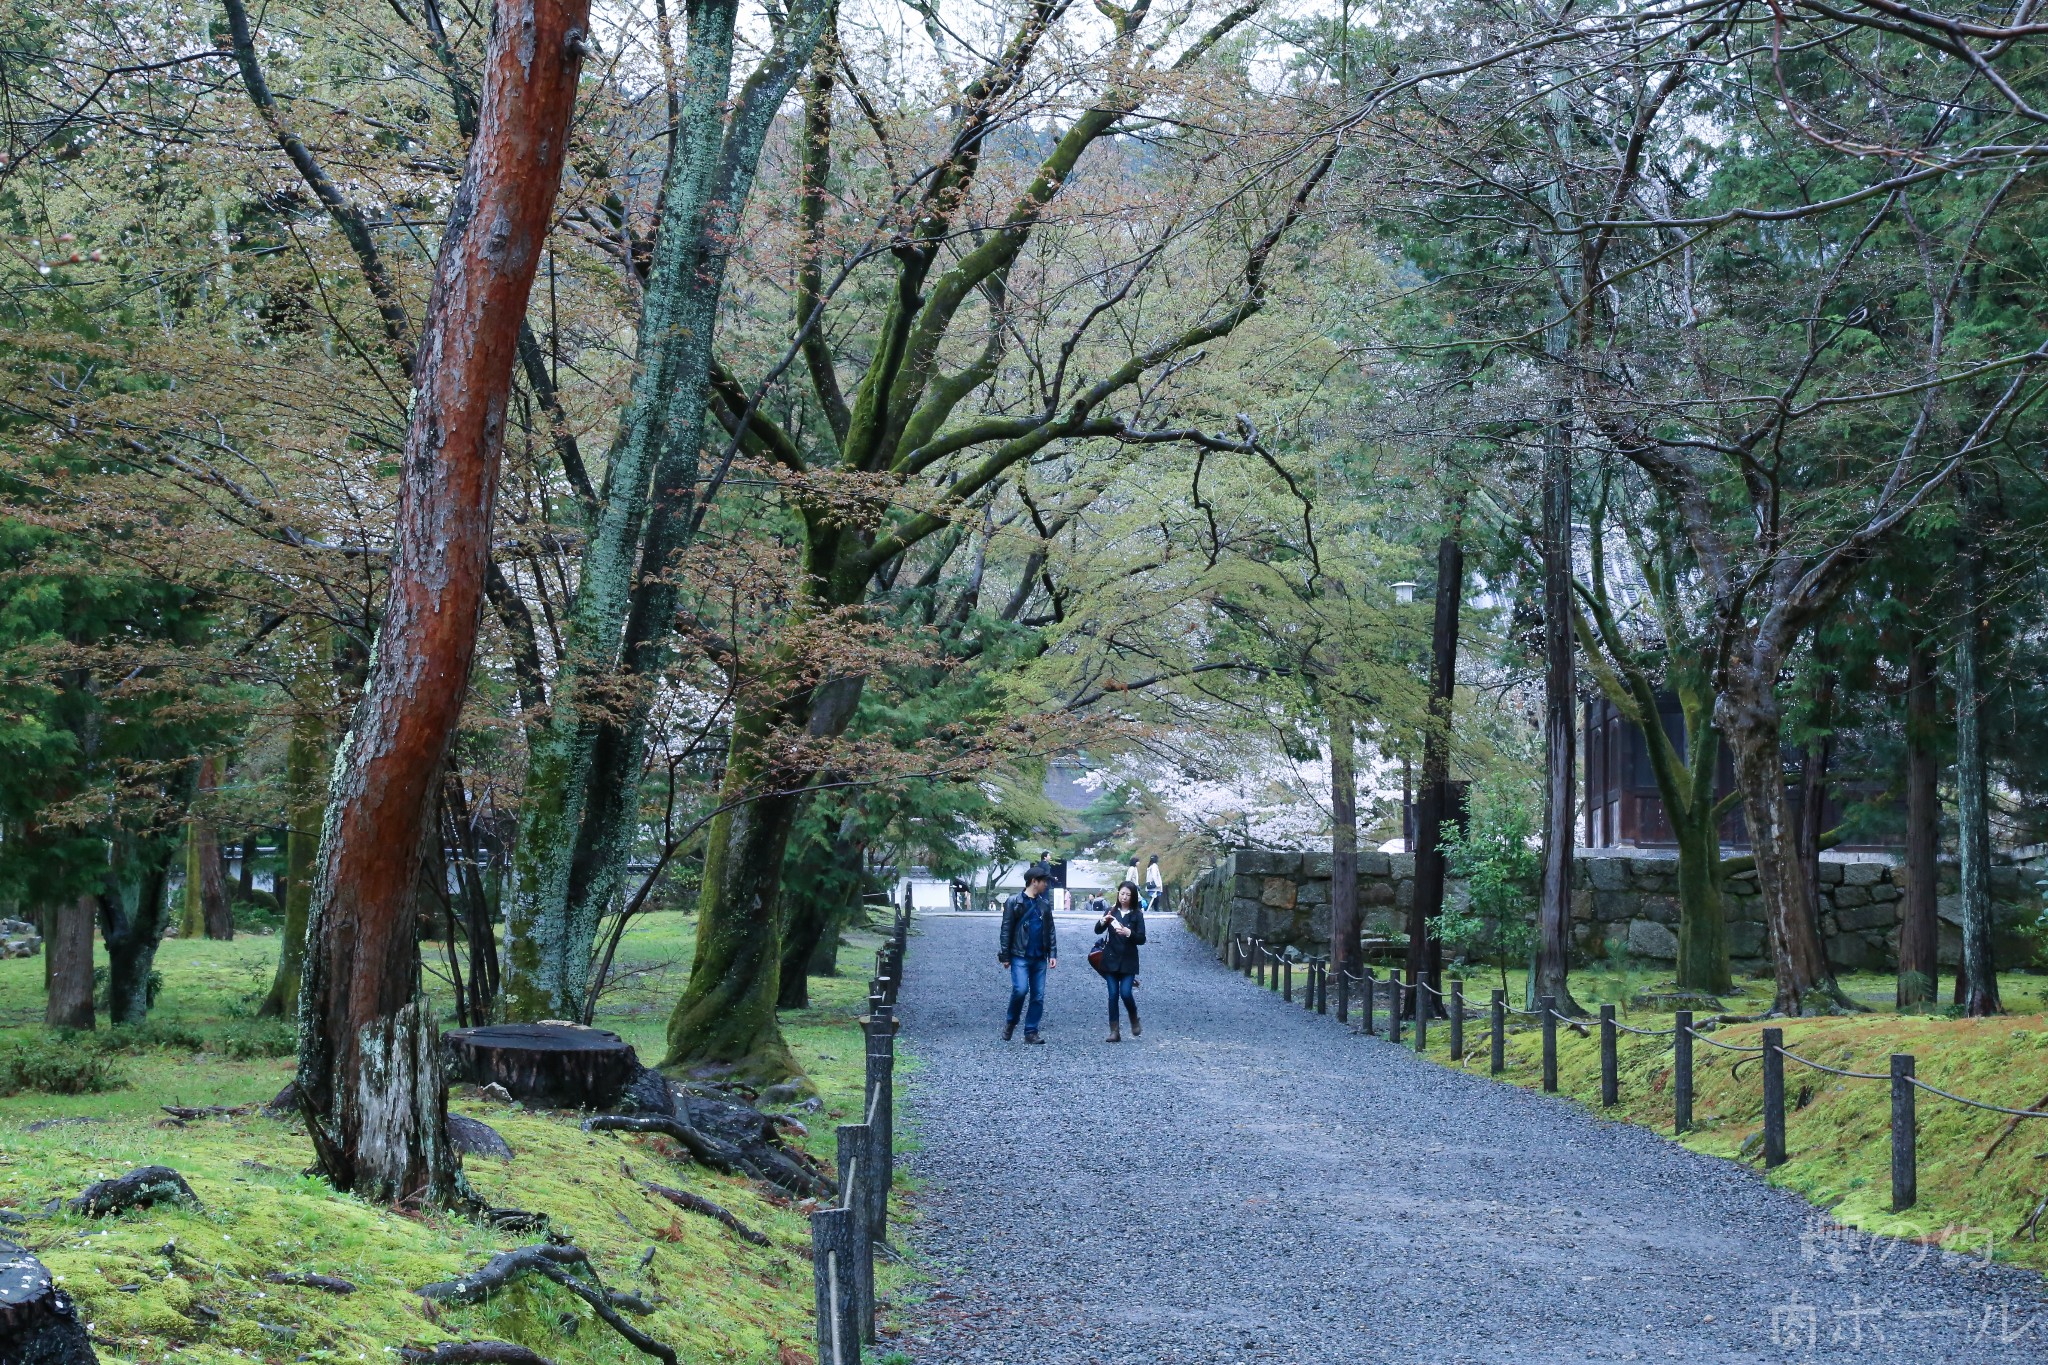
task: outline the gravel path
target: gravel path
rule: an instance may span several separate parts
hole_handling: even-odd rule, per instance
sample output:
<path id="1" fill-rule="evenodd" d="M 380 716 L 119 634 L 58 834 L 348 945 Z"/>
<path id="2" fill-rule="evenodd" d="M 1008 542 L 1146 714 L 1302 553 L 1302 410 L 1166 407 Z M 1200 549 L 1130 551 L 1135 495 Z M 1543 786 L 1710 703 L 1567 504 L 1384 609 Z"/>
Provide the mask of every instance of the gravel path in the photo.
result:
<path id="1" fill-rule="evenodd" d="M 1105 1046 L 1104 990 L 1085 964 L 1086 922 L 1061 920 L 1070 958 L 1051 974 L 1045 1047 L 998 1040 L 1008 978 L 995 966 L 993 917 L 921 915 L 912 941 L 900 1009 L 911 1070 L 906 1108 L 924 1145 L 912 1164 L 928 1184 L 913 1242 L 937 1271 L 939 1287 L 912 1313 L 904 1347 L 917 1365 L 1113 1362 L 1529 1362 L 1581 1360 L 2027 1362 L 2048 1361 L 2048 1308 L 2039 1277 L 1905 1244 L 1834 1232 L 1807 1204 L 1734 1164 L 1695 1155 L 1640 1128 L 1598 1121 L 1572 1104 L 1441 1068 L 1278 1001 L 1224 970 L 1174 918 L 1155 919 L 1140 992 L 1145 1037 Z"/>

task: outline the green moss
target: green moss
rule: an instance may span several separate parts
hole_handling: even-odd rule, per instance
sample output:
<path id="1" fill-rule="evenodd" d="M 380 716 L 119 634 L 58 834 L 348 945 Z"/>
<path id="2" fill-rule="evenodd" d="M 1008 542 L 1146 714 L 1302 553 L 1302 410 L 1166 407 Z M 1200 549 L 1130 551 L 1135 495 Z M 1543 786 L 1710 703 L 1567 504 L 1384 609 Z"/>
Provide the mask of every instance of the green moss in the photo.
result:
<path id="1" fill-rule="evenodd" d="M 1996 1258 L 2048 1272 L 2048 1240 L 2015 1239 L 2019 1227 L 2041 1198 L 2048 1155 L 2048 1120 L 2027 1120 L 2001 1141 L 2008 1118 L 1919 1094 L 1918 1203 L 1903 1215 L 1890 1212 L 1890 1097 L 1888 1081 L 1852 1080 L 1818 1073 L 1787 1060 L 1787 1161 L 1767 1178 L 1804 1196 L 1843 1223 L 1869 1231 L 1920 1239 L 1981 1256 L 1988 1244 Z M 1768 1021 L 1783 1030 L 1786 1050 L 1837 1069 L 1887 1075 L 1892 1052 L 1911 1053 L 1921 1080 L 1963 1096 L 2016 1108 L 2048 1109 L 2048 1014 L 2041 1013 L 2048 979 L 2018 974 L 2000 980 L 2008 1003 L 2032 1011 L 1979 1020 L 1891 1013 L 1892 977 L 1859 974 L 1843 981 L 1851 997 L 1873 1008 L 1871 1013 Z M 1559 1091 L 1600 1115 L 1672 1132 L 1671 1041 L 1622 1034 L 1617 1046 L 1621 1103 L 1612 1110 L 1599 1107 L 1599 1026 L 1589 1021 L 1585 1033 L 1560 1029 Z M 1695 1151 L 1757 1165 L 1762 1116 L 1760 1061 L 1699 1043 L 1695 1047 L 1695 1131 L 1680 1140 Z M 1510 1023 L 1504 1080 L 1529 1088 L 1541 1086 L 1541 1033 L 1530 1020 Z M 1581 1004 L 1623 1003 L 1639 989 L 1658 984 L 1648 973 L 1577 973 L 1572 986 Z M 1484 1075 L 1488 1066 L 1484 1020 L 1468 1023 L 1466 1069 Z M 1755 1047 L 1765 1023 L 1726 1025 L 1712 1035 L 1721 1042 Z M 1672 1014 L 1623 1007 L 1621 1021 L 1645 1030 L 1670 1028 Z M 1767 1009 L 1769 983 L 1756 982 L 1750 1000 L 1729 999 L 1735 1010 Z M 1430 1032 L 1430 1055 L 1448 1064 L 1446 1028 Z"/>
<path id="2" fill-rule="evenodd" d="M 247 999 L 268 985 L 277 939 L 165 943 L 163 1005 L 152 1032 L 73 1042 L 81 1055 L 117 1058 L 132 1084 L 108 1095 L 23 1095 L 0 1101 L 0 1206 L 25 1211 L 142 1164 L 172 1164 L 193 1185 L 203 1209 L 159 1207 L 97 1222 L 63 1214 L 13 1228 L 76 1296 L 106 1362 L 383 1361 L 401 1343 L 494 1337 L 526 1344 L 564 1365 L 643 1360 L 575 1298 L 549 1284 L 524 1287 L 472 1308 L 429 1308 L 415 1290 L 479 1267 L 495 1252 L 534 1239 L 443 1215 L 414 1216 L 366 1204 L 301 1173 L 313 1160 L 302 1127 L 252 1113 L 162 1129 L 161 1103 L 241 1105 L 271 1097 L 289 1077 L 290 1060 L 245 1047 Z M 606 1283 L 660 1302 L 640 1325 L 691 1361 L 782 1362 L 784 1344 L 808 1361 L 812 1290 L 807 1209 L 740 1180 L 676 1162 L 665 1140 L 581 1132 L 575 1116 L 493 1105 L 459 1089 L 450 1107 L 490 1123 L 516 1151 L 514 1162 L 466 1161 L 468 1180 L 491 1204 L 541 1211 L 589 1252 Z M 852 976 L 814 980 L 811 1009 L 784 1016 L 791 1044 L 825 1101 L 807 1144 L 829 1161 L 834 1126 L 859 1110 L 864 980 Z M 620 966 L 640 973 L 607 997 L 598 1019 L 650 1055 L 690 958 L 686 917 L 666 913 L 645 918 L 621 945 Z M 685 1186 L 722 1204 L 772 1239 L 768 1248 L 746 1246 L 719 1225 L 648 1195 L 640 1180 Z M 40 997 L 40 962 L 0 962 L 0 1011 L 13 1023 L 0 1045 L 42 1032 L 20 1024 L 29 979 Z M 277 1270 L 321 1272 L 355 1282 L 360 1292 L 343 1296 L 266 1281 Z M 911 1271 L 889 1262 L 878 1267 L 885 1291 L 903 1286 Z M 28 1131 L 31 1122 L 55 1117 L 90 1119 Z"/>

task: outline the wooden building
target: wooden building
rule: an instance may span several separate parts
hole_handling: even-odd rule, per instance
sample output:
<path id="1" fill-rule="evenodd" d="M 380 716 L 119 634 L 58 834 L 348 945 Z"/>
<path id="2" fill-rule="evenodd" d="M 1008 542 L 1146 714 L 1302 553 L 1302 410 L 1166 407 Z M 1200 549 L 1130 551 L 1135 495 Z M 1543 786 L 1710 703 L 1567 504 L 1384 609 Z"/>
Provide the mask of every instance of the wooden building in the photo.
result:
<path id="1" fill-rule="evenodd" d="M 1585 847 L 1673 848 L 1677 845 L 1659 795 L 1642 731 L 1626 720 L 1612 703 L 1602 696 L 1584 706 L 1583 746 L 1585 806 Z M 1682 756 L 1685 748 L 1682 712 L 1675 696 L 1659 695 L 1660 721 Z M 1738 805 L 1725 816 L 1721 828 L 1723 847 L 1748 848 L 1746 828 Z M 1725 744 L 1720 753 L 1715 788 L 1717 799 L 1735 789 L 1730 754 Z M 1830 783 L 1820 828 L 1833 829 L 1843 817 L 1836 784 Z M 1847 848 L 1876 848 L 1880 845 L 1843 845 Z"/>

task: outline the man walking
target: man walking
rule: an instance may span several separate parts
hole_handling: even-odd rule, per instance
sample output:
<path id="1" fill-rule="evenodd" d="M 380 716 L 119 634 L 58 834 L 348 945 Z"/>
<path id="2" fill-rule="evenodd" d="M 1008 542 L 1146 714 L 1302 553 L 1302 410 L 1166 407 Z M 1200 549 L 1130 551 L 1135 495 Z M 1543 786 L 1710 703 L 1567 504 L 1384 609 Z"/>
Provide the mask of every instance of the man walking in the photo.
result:
<path id="1" fill-rule="evenodd" d="M 1057 966 L 1057 946 L 1050 894 L 1051 870 L 1043 863 L 1036 863 L 1027 871 L 1024 890 L 1010 898 L 1004 907 L 997 960 L 1011 972 L 1012 992 L 1002 1039 L 1012 1039 L 1022 1011 L 1027 1044 L 1043 1044 L 1040 1033 L 1047 968 Z"/>

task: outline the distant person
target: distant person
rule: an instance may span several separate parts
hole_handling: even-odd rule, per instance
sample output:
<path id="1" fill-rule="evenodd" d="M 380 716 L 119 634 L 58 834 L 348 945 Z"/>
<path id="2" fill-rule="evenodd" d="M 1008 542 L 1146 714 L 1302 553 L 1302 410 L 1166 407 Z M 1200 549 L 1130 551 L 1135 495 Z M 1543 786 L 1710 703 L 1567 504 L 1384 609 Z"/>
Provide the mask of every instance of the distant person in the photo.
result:
<path id="1" fill-rule="evenodd" d="M 1057 967 L 1057 940 L 1050 895 L 1051 869 L 1042 862 L 1033 865 L 1026 874 L 1024 889 L 1004 905 L 997 961 L 1010 970 L 1012 991 L 1002 1039 L 1011 1041 L 1022 1012 L 1027 1044 L 1043 1044 L 1040 1028 L 1044 1010 L 1044 993 L 1047 969 Z"/>
<path id="2" fill-rule="evenodd" d="M 1105 935 L 1101 970 L 1107 983 L 1109 1023 L 1108 1043 L 1120 1042 L 1119 1000 L 1128 1013 L 1132 1037 L 1141 1037 L 1142 1030 L 1133 988 L 1139 972 L 1139 948 L 1147 941 L 1140 890 L 1135 882 L 1127 880 L 1117 888 L 1115 899 L 1095 925 L 1095 932 Z"/>
<path id="3" fill-rule="evenodd" d="M 1165 889 L 1157 855 L 1152 855 L 1147 866 L 1145 880 L 1146 890 L 1145 903 L 1148 911 L 1160 908 Z"/>

